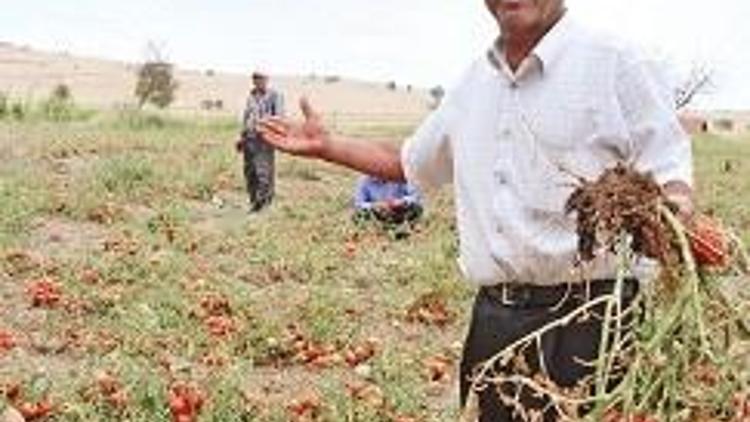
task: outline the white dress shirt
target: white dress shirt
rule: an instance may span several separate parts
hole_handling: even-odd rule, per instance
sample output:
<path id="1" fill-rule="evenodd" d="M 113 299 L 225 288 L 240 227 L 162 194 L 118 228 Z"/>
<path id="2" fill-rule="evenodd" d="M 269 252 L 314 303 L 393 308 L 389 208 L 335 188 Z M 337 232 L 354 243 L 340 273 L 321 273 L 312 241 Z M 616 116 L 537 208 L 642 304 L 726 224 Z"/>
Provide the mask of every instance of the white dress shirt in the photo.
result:
<path id="1" fill-rule="evenodd" d="M 663 86 L 638 50 L 611 37 L 591 31 L 565 16 L 551 29 L 514 74 L 507 65 L 498 43 L 484 56 L 474 62 L 457 85 L 402 147 L 402 161 L 407 180 L 424 190 L 453 182 L 460 244 L 459 264 L 466 278 L 477 284 L 487 285 L 505 282 L 550 284 L 616 276 L 615 258 L 606 253 L 583 267 L 575 266 L 577 241 L 574 216 L 564 214 L 565 201 L 575 187 L 577 176 L 592 180 L 619 161 L 633 163 L 638 170 L 652 172 L 658 182 L 679 181 L 692 185 L 692 159 L 690 141 L 678 122 L 670 90 Z M 638 263 L 629 269 L 638 276 Z"/>

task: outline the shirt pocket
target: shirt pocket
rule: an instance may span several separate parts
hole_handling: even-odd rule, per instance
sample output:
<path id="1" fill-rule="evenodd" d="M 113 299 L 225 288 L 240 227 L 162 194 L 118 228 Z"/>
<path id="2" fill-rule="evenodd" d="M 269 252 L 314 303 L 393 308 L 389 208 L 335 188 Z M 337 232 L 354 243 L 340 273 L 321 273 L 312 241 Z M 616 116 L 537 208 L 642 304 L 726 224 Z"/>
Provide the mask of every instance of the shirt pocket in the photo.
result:
<path id="1" fill-rule="evenodd" d="M 579 171 L 581 160 L 586 160 L 591 156 L 586 151 L 591 148 L 591 140 L 595 138 L 600 119 L 599 108 L 589 103 L 574 103 L 549 107 L 544 114 L 544 120 L 535 122 L 527 118 L 525 124 L 528 137 L 527 141 L 515 145 L 516 151 L 513 162 L 515 180 L 517 184 L 517 194 L 524 207 L 533 214 L 560 215 L 564 213 L 565 202 L 574 188 Z"/>
<path id="2" fill-rule="evenodd" d="M 552 105 L 542 114 L 543 120 L 537 118 L 528 129 L 532 132 L 539 147 L 555 153 L 568 152 L 586 146 L 596 137 L 602 123 L 602 116 L 601 107 L 592 102 L 575 102 L 571 103 Z"/>

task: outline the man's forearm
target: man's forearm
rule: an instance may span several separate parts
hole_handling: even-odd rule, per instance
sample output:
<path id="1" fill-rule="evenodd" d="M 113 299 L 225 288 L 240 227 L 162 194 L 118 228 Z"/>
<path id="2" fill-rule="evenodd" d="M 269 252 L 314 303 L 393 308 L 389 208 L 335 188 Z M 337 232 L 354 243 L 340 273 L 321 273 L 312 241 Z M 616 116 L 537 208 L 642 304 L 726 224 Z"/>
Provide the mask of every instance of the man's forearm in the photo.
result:
<path id="1" fill-rule="evenodd" d="M 345 166 L 354 170 L 386 180 L 397 181 L 404 181 L 405 177 L 401 162 L 399 147 L 390 143 L 337 137 L 332 137 L 321 152 L 319 158 L 326 161 Z"/>

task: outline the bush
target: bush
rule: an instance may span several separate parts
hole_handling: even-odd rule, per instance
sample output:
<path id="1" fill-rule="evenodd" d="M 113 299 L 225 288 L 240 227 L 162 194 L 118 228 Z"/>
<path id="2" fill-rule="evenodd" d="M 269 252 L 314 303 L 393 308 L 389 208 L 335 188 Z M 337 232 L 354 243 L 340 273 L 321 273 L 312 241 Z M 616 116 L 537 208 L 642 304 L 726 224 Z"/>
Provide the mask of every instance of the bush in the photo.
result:
<path id="1" fill-rule="evenodd" d="M 64 102 L 72 101 L 72 93 L 70 87 L 66 84 L 62 83 L 55 86 L 51 94 L 51 99 L 53 99 Z"/>
<path id="2" fill-rule="evenodd" d="M 224 105 L 223 100 L 219 99 L 203 99 L 200 104 L 200 108 L 203 110 L 222 110 Z"/>
<path id="3" fill-rule="evenodd" d="M 8 98 L 6 94 L 4 93 L 0 93 L 0 120 L 4 119 L 9 113 L 9 107 Z"/>
<path id="4" fill-rule="evenodd" d="M 174 69 L 172 64 L 160 60 L 145 62 L 138 70 L 138 78 L 135 90 L 135 94 L 138 99 L 139 108 L 142 108 L 146 103 L 150 103 L 162 109 L 168 106 L 173 102 L 178 85 L 173 74 Z"/>
<path id="5" fill-rule="evenodd" d="M 42 112 L 44 117 L 49 120 L 56 121 L 70 121 L 74 116 L 74 105 L 71 91 L 67 84 L 58 84 L 52 91 L 49 98 L 44 102 L 42 104 Z"/>
<path id="6" fill-rule="evenodd" d="M 324 83 L 329 84 L 340 82 L 341 78 L 340 76 L 334 75 L 329 75 L 324 78 Z"/>
<path id="7" fill-rule="evenodd" d="M 27 117 L 28 113 L 28 106 L 20 100 L 11 104 L 10 111 L 10 115 L 16 120 L 23 120 Z"/>
<path id="8" fill-rule="evenodd" d="M 730 132 L 734 130 L 734 122 L 732 119 L 728 118 L 718 118 L 714 123 L 715 127 L 722 131 L 726 131 Z"/>

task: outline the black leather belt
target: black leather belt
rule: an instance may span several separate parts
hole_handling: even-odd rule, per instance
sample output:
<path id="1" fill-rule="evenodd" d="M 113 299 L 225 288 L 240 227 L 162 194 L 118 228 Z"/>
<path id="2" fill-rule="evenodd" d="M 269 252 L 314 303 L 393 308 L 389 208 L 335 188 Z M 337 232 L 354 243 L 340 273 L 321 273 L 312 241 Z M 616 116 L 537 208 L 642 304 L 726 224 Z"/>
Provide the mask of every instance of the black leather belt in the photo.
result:
<path id="1" fill-rule="evenodd" d="M 606 279 L 602 280 L 594 280 L 583 282 L 558 284 L 550 286 L 513 283 L 504 283 L 492 286 L 483 286 L 480 290 L 480 294 L 485 294 L 494 301 L 504 306 L 515 307 L 553 307 L 569 300 L 574 300 L 581 303 L 613 291 L 615 286 L 615 280 Z M 639 280 L 632 278 L 626 278 L 623 284 L 623 299 L 629 301 L 637 295 L 639 288 Z"/>

